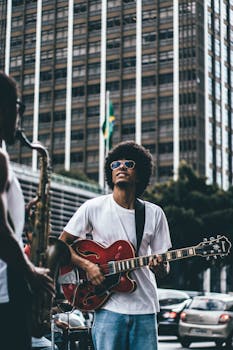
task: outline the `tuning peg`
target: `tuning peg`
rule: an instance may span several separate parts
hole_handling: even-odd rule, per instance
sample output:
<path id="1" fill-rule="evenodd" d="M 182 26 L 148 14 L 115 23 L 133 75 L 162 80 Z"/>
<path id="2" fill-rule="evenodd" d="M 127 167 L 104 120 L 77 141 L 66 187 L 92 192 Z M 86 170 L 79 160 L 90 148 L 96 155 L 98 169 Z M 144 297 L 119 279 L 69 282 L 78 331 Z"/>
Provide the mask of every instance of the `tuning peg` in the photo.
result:
<path id="1" fill-rule="evenodd" d="M 213 257 L 216 261 L 217 257 L 215 254 Z"/>
<path id="2" fill-rule="evenodd" d="M 218 233 L 217 238 L 221 238 L 221 235 L 219 234 Z"/>
<path id="3" fill-rule="evenodd" d="M 215 238 L 214 237 L 210 237 L 210 240 L 214 240 Z"/>
<path id="4" fill-rule="evenodd" d="M 205 238 L 204 237 L 203 242 L 207 242 L 208 240 L 209 239 Z"/>
<path id="5" fill-rule="evenodd" d="M 206 260 L 209 261 L 210 259 L 209 255 L 208 257 L 207 255 Z"/>

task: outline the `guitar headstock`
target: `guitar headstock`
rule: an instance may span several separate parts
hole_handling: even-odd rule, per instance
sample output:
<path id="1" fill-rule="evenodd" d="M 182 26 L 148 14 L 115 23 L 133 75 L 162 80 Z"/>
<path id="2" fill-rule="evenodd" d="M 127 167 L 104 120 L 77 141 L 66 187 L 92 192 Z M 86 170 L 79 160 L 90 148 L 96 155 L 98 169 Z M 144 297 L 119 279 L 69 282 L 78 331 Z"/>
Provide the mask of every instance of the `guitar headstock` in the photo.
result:
<path id="1" fill-rule="evenodd" d="M 217 258 L 217 256 L 221 256 L 222 257 L 227 255 L 231 252 L 230 251 L 232 245 L 228 238 L 224 236 L 219 235 L 217 238 L 212 237 L 208 239 L 204 239 L 204 241 L 198 244 L 195 248 L 196 254 L 208 258 L 212 256 L 212 257 Z"/>

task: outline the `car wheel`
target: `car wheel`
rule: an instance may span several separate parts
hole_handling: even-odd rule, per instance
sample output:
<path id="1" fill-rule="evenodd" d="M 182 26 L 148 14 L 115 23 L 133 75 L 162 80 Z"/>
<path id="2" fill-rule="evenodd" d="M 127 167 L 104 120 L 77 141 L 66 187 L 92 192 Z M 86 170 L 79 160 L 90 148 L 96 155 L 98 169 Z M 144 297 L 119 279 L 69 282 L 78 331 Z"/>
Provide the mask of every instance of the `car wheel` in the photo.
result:
<path id="1" fill-rule="evenodd" d="M 182 347 L 187 347 L 188 348 L 190 346 L 191 342 L 188 338 L 184 337 L 179 337 L 179 342 L 181 343 Z"/>
<path id="2" fill-rule="evenodd" d="M 227 339 L 226 344 L 226 349 L 231 350 L 233 349 L 233 334 L 231 334 L 231 336 Z"/>

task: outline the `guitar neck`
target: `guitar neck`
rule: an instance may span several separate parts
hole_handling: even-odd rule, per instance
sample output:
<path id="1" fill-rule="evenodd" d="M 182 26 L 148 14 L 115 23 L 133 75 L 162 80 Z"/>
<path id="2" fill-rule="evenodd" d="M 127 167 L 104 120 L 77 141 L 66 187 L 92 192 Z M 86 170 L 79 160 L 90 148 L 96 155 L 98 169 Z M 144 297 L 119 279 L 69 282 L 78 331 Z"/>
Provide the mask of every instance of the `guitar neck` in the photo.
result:
<path id="1" fill-rule="evenodd" d="M 146 266 L 148 266 L 151 259 L 156 258 L 156 255 L 150 255 L 148 256 L 143 256 L 122 260 L 109 262 L 110 266 L 110 270 L 115 272 L 113 273 L 116 273 L 125 272 L 136 269 Z M 158 254 L 162 259 L 163 262 L 167 262 L 192 257 L 198 255 L 196 251 L 196 247 L 194 246 L 192 247 L 185 248 L 169 251 L 167 252 L 162 254 Z"/>

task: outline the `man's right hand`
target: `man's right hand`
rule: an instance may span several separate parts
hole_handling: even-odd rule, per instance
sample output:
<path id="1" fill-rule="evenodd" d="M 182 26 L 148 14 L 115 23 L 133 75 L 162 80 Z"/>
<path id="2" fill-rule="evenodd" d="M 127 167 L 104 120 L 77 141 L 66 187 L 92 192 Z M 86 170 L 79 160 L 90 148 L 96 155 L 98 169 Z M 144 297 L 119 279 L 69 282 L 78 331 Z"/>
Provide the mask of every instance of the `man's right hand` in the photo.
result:
<path id="1" fill-rule="evenodd" d="M 98 265 L 91 262 L 87 260 L 86 259 L 85 270 L 87 274 L 88 279 L 90 280 L 93 285 L 98 285 L 102 283 L 105 278 Z"/>

